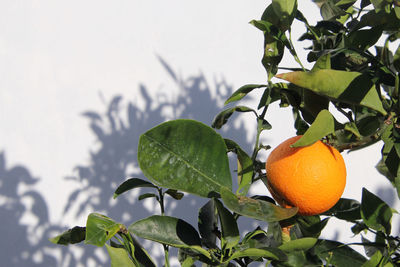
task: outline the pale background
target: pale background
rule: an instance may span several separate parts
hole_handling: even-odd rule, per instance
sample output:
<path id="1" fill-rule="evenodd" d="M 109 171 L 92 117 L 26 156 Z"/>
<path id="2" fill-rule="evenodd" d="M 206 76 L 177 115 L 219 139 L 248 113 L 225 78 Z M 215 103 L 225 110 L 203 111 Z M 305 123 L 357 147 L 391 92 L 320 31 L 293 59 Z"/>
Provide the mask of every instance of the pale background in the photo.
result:
<path id="1" fill-rule="evenodd" d="M 159 212 L 150 199 L 137 204 L 138 190 L 112 201 L 113 190 L 130 175 L 142 177 L 136 163 L 136 145 L 140 134 L 163 121 L 176 118 L 194 118 L 210 125 L 213 118 L 222 108 L 223 100 L 235 89 L 247 83 L 265 83 L 266 77 L 261 62 L 263 38 L 260 31 L 248 24 L 250 20 L 259 18 L 269 1 L 260 0 L 246 1 L 122 0 L 59 1 L 55 0 L 14 1 L 0 0 L 0 223 L 0 254 L 3 266 L 110 266 L 104 250 L 82 245 L 63 248 L 50 244 L 47 238 L 76 225 L 84 225 L 89 212 L 100 212 L 126 224 Z M 374 168 L 380 157 L 380 143 L 360 152 L 344 154 L 348 169 L 348 183 L 343 197 L 361 200 L 362 186 L 377 194 L 395 208 L 400 209 L 395 192 L 387 181 Z M 273 146 L 295 134 L 290 109 L 279 110 L 276 106 L 266 115 L 274 129 L 263 134 L 262 141 Z M 255 121 L 251 115 L 235 115 L 221 133 L 224 137 L 234 138 L 250 153 L 255 133 Z M 181 217 L 196 226 L 197 210 L 207 200 L 185 196 L 184 203 L 167 202 L 168 214 Z M 323 236 L 346 242 L 358 242 L 360 238 L 353 238 L 348 226 L 332 220 Z M 320 17 L 318 8 L 310 1 L 299 0 L 299 8 L 313 25 Z M 150 252 L 158 261 L 163 258 L 159 247 L 145 243 Z M 266 194 L 266 188 L 261 183 L 251 188 L 252 194 Z M 248 222 L 241 220 L 241 230 L 249 230 L 255 227 Z M 297 50 L 306 64 L 301 47 L 310 43 L 296 43 Z M 293 33 L 295 39 L 304 26 L 296 24 Z M 257 102 L 250 99 L 242 102 L 256 108 Z M 285 60 L 285 66 L 296 66 L 294 62 Z M 398 222 L 392 232 L 398 233 Z M 260 95 L 256 92 L 253 99 Z"/>

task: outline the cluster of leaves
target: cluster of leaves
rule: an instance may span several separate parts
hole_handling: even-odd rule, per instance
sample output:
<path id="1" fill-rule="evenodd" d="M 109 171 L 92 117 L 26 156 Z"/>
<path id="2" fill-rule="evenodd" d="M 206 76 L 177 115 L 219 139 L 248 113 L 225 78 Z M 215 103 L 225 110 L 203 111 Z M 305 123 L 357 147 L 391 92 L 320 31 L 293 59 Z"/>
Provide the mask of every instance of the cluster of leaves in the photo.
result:
<path id="1" fill-rule="evenodd" d="M 400 192 L 400 134 L 398 120 L 400 114 L 399 91 L 400 47 L 392 53 L 389 46 L 400 37 L 400 3 L 395 0 L 362 0 L 358 7 L 353 0 L 334 0 L 318 1 L 323 20 L 312 26 L 297 8 L 297 0 L 273 0 L 260 19 L 250 22 L 264 34 L 264 55 L 261 61 L 267 72 L 267 83 L 244 85 L 227 98 L 226 104 L 237 102 L 256 89 L 264 89 L 263 94 L 256 109 L 240 105 L 228 108 L 217 115 L 212 124 L 213 128 L 220 129 L 234 112 L 253 112 L 257 121 L 257 136 L 252 154 L 247 154 L 235 141 L 222 138 L 214 129 L 194 120 L 176 120 L 163 123 L 140 136 L 138 151 L 138 161 L 141 169 L 149 181 L 133 178 L 126 181 L 116 190 L 114 197 L 134 188 L 146 187 L 154 191 L 141 195 L 138 200 L 153 197 L 161 206 L 161 214 L 139 220 L 127 227 L 103 215 L 95 213 L 89 215 L 86 227 L 75 227 L 52 239 L 53 243 L 64 244 L 81 242 L 106 247 L 113 266 L 154 266 L 154 262 L 135 237 L 139 237 L 163 244 L 165 253 L 165 263 L 168 267 L 168 250 L 170 246 L 179 248 L 179 260 L 183 266 L 193 266 L 197 260 L 211 266 L 246 266 L 255 261 L 266 261 L 274 266 L 304 266 L 308 265 L 345 266 L 397 266 L 400 262 L 400 238 L 391 235 L 392 209 L 378 197 L 364 188 L 361 201 L 342 199 L 330 210 L 319 216 L 298 216 L 296 207 L 287 209 L 275 205 L 274 200 L 266 196 L 247 196 L 251 184 L 258 180 L 267 181 L 263 165 L 257 156 L 259 151 L 269 147 L 259 142 L 260 133 L 272 127 L 265 117 L 270 104 L 280 100 L 280 107 L 292 107 L 297 133 L 304 135 L 293 146 L 305 146 L 321 139 L 342 151 L 360 149 L 383 140 L 382 159 L 377 167 Z M 164 214 L 164 198 L 168 195 L 179 201 L 184 195 L 180 191 L 210 199 L 198 212 L 198 230 L 187 222 Z M 353 234 L 374 233 L 375 241 L 369 241 L 363 236 L 360 245 L 364 247 L 366 257 L 358 253 L 347 244 L 320 238 L 320 234 L 331 217 L 351 222 Z M 291 40 L 291 26 L 294 20 L 304 24 L 306 31 L 299 40 L 311 40 L 307 61 L 314 62 L 312 70 L 305 69 Z M 268 223 L 268 231 L 258 228 L 242 236 L 236 221 L 241 215 Z M 289 73 L 277 74 L 285 50 L 300 64 L 298 69 L 291 68 Z M 233 193 L 232 179 L 228 162 L 227 152 L 236 154 L 238 189 Z M 339 122 L 329 110 L 329 106 L 344 115 L 347 121 Z M 273 77 L 285 80 L 289 83 L 272 82 Z M 383 38 L 384 46 L 375 45 Z"/>

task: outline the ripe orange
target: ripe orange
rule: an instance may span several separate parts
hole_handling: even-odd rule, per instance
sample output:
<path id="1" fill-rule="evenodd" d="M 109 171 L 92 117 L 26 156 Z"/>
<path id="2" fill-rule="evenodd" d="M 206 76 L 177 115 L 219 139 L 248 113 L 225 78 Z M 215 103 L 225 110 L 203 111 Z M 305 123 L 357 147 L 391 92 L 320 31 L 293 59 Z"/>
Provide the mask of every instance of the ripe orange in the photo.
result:
<path id="1" fill-rule="evenodd" d="M 346 169 L 344 161 L 341 155 L 335 148 L 318 141 L 310 146 L 294 148 L 289 147 L 294 143 L 302 136 L 295 136 L 283 142 L 272 151 L 267 159 L 266 166 L 267 182 L 268 188 L 272 195 L 279 204 L 285 207 L 299 207 L 298 215 L 314 215 L 322 213 L 334 206 L 340 198 L 344 190 L 346 181 Z"/>

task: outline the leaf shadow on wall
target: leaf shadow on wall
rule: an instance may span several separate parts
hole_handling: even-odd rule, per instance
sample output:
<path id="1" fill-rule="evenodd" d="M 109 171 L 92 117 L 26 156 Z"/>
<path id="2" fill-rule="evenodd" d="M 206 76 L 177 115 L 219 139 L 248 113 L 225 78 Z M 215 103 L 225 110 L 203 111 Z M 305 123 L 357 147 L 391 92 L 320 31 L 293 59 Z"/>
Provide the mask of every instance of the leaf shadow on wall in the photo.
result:
<path id="1" fill-rule="evenodd" d="M 211 85 L 202 73 L 185 78 L 181 77 L 173 70 L 169 64 L 159 57 L 159 61 L 174 83 L 175 88 L 179 92 L 170 99 L 170 94 L 159 93 L 156 97 L 151 97 L 148 88 L 143 84 L 139 86 L 140 94 L 132 96 L 140 101 L 145 107 L 140 108 L 131 102 L 127 102 L 120 96 L 116 96 L 108 103 L 106 112 L 87 111 L 82 114 L 89 119 L 91 131 L 95 134 L 99 145 L 97 150 L 90 152 L 91 161 L 89 165 L 80 165 L 76 167 L 77 174 L 76 178 L 68 177 L 79 183 L 79 189 L 71 194 L 64 212 L 69 213 L 74 210 L 77 217 L 87 217 L 88 212 L 99 212 L 117 221 L 128 225 L 138 220 L 160 212 L 158 205 L 154 199 L 148 199 L 138 202 L 138 195 L 149 192 L 155 193 L 149 188 L 131 190 L 113 201 L 112 197 L 115 190 L 127 177 L 135 177 L 146 179 L 141 173 L 137 161 L 137 149 L 139 136 L 153 127 L 167 120 L 181 118 L 194 119 L 211 126 L 212 119 L 223 109 L 222 104 L 232 92 L 232 88 L 223 80 L 214 80 Z M 184 198 L 180 201 L 167 197 L 165 206 L 166 214 L 181 218 L 190 223 L 197 228 L 197 210 L 209 200 L 185 194 Z M 247 152 L 251 152 L 251 143 L 247 139 L 247 132 L 243 121 L 237 121 L 233 118 L 221 129 L 221 135 L 225 138 L 233 139 Z M 163 256 L 159 246 L 145 241 L 144 245 L 152 256 L 159 261 Z M 91 257 L 99 265 L 104 263 L 95 255 L 94 250 L 85 250 L 85 257 Z M 236 169 L 236 161 L 231 159 L 231 169 Z M 233 181 L 237 175 L 233 174 Z"/>
<path id="2" fill-rule="evenodd" d="M 9 168 L 6 163 L 6 157 L 4 151 L 0 155 L 0 220 L 1 224 L 0 233 L 1 237 L 0 241 L 1 251 L 1 266 L 18 266 L 22 267 L 39 266 L 56 266 L 57 260 L 52 253 L 48 239 L 48 231 L 62 231 L 62 227 L 53 226 L 49 224 L 48 207 L 42 194 L 34 189 L 34 185 L 40 180 L 33 177 L 27 168 L 23 166 L 16 166 Z"/>

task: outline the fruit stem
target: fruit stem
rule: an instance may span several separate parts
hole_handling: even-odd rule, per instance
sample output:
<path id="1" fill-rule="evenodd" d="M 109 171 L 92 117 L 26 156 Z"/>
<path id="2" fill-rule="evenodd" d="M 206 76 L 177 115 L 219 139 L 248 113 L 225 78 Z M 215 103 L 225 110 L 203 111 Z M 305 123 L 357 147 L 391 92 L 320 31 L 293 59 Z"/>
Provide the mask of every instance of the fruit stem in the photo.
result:
<path id="1" fill-rule="evenodd" d="M 281 229 L 282 235 L 282 242 L 285 243 L 289 242 L 291 239 L 290 235 L 290 231 L 294 224 L 293 223 L 291 220 L 284 220 L 279 222 L 280 225 L 282 230 Z"/>

